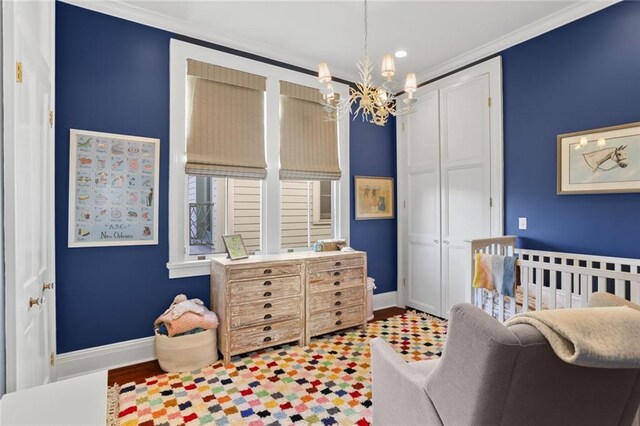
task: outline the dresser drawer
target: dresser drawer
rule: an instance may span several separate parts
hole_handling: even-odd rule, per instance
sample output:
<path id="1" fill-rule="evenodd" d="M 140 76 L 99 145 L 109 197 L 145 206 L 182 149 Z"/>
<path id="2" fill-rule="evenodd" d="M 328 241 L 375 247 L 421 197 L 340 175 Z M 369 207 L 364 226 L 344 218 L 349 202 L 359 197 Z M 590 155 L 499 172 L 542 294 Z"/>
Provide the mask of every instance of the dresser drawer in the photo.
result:
<path id="1" fill-rule="evenodd" d="M 356 268 L 352 269 L 347 269 L 339 271 L 327 272 L 319 272 L 310 274 L 309 280 L 310 292 L 312 293 L 328 291 L 360 286 L 364 286 L 364 272 L 362 268 Z"/>
<path id="2" fill-rule="evenodd" d="M 330 309 L 342 308 L 355 305 L 363 305 L 364 301 L 363 286 L 361 286 L 344 289 L 340 289 L 310 294 L 310 303 L 309 307 L 311 312 L 314 313 Z"/>
<path id="3" fill-rule="evenodd" d="M 362 324 L 364 320 L 364 307 L 361 305 L 341 309 L 337 309 L 317 314 L 312 314 L 310 319 L 311 335 L 315 335 L 327 333 L 336 330 L 356 325 Z"/>
<path id="4" fill-rule="evenodd" d="M 229 280 L 236 280 L 256 278 L 266 278 L 290 275 L 300 275 L 301 271 L 301 264 L 296 264 L 289 263 L 285 264 L 272 264 L 256 265 L 246 268 L 240 268 L 234 267 L 229 270 Z"/>
<path id="5" fill-rule="evenodd" d="M 302 334 L 302 323 L 300 319 L 289 320 L 239 329 L 231 331 L 231 350 L 235 353 L 247 352 L 255 350 L 259 348 L 300 339 Z"/>
<path id="6" fill-rule="evenodd" d="M 281 278 L 273 278 L 256 280 L 230 281 L 229 284 L 231 295 L 231 300 L 233 304 L 257 300 L 263 300 L 268 301 L 279 298 L 297 295 L 301 293 L 301 280 L 300 276 L 292 276 Z"/>
<path id="7" fill-rule="evenodd" d="M 319 283 L 326 282 L 333 282 L 337 280 L 344 280 L 356 278 L 362 278 L 364 274 L 363 268 L 348 268 L 350 269 L 335 270 L 319 272 L 314 272 L 309 274 L 309 283 L 312 285 Z"/>
<path id="8" fill-rule="evenodd" d="M 339 258 L 331 260 L 327 260 L 310 262 L 308 266 L 308 272 L 314 272 L 322 271 L 337 270 L 343 268 L 347 268 L 360 267 L 364 266 L 364 257 L 356 257 L 354 258 Z"/>
<path id="9" fill-rule="evenodd" d="M 257 324 L 273 322 L 286 319 L 301 318 L 300 296 L 296 296 L 268 301 L 260 301 L 238 304 L 233 304 L 230 308 L 230 327 L 233 329 Z"/>

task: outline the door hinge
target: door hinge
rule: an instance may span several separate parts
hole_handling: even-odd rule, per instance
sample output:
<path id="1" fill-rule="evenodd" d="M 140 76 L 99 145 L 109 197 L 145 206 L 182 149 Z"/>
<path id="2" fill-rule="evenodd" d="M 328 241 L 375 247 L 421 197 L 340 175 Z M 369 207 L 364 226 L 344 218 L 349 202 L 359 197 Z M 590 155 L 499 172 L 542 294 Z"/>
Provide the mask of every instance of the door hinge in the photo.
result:
<path id="1" fill-rule="evenodd" d="M 55 364 L 55 355 L 52 351 L 50 354 L 50 364 L 52 368 Z"/>
<path id="2" fill-rule="evenodd" d="M 403 120 L 402 125 L 402 131 L 405 131 L 405 123 Z"/>
<path id="3" fill-rule="evenodd" d="M 53 128 L 54 120 L 54 112 L 52 111 L 49 112 L 49 117 L 50 127 Z"/>
<path id="4" fill-rule="evenodd" d="M 406 200 L 404 200 L 403 203 L 403 208 L 406 209 Z"/>
<path id="5" fill-rule="evenodd" d="M 492 207 L 493 207 L 493 201 L 492 197 L 490 197 L 489 202 L 489 206 Z"/>
<path id="6" fill-rule="evenodd" d="M 488 97 L 488 107 L 491 107 L 492 105 L 492 98 L 490 97 Z"/>
<path id="7" fill-rule="evenodd" d="M 16 82 L 18 83 L 22 83 L 23 81 L 23 72 L 22 63 L 20 62 L 16 62 Z"/>
<path id="8" fill-rule="evenodd" d="M 403 287 L 406 287 L 407 281 L 406 277 L 404 277 L 403 280 Z"/>

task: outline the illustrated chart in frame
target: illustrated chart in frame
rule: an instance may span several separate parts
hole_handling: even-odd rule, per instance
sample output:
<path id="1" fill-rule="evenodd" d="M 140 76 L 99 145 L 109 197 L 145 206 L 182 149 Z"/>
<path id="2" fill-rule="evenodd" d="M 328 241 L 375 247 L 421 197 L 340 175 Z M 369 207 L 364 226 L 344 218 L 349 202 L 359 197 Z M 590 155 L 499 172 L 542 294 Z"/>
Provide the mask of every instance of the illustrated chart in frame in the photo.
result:
<path id="1" fill-rule="evenodd" d="M 114 246 L 125 245 L 149 245 L 158 243 L 157 234 L 159 163 L 159 139 L 77 130 L 71 129 L 70 134 L 69 228 L 68 247 Z"/>

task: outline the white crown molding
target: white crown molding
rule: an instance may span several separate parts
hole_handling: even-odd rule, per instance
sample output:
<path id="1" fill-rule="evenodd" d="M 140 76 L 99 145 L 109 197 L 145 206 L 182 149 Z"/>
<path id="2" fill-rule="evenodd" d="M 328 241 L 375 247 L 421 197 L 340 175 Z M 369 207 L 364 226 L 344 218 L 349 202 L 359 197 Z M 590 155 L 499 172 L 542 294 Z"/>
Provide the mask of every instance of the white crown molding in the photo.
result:
<path id="1" fill-rule="evenodd" d="M 550 31 L 615 4 L 622 0 L 599 0 L 597 1 L 579 1 L 539 20 L 518 29 L 489 43 L 467 52 L 441 64 L 424 71 L 417 73 L 417 82 L 422 83 L 437 78 L 445 74 L 492 55 L 499 53 L 506 49 Z"/>
<path id="2" fill-rule="evenodd" d="M 154 336 L 90 348 L 62 354 L 58 355 L 56 359 L 57 366 L 57 379 L 60 380 L 98 371 L 107 370 L 148 361 L 155 359 L 154 344 Z"/>
<path id="3" fill-rule="evenodd" d="M 255 40 L 250 40 L 240 37 L 227 35 L 204 25 L 192 23 L 182 19 L 170 17 L 160 13 L 137 7 L 119 0 L 101 0 L 97 1 L 79 0 L 59 0 L 64 3 L 156 28 L 189 37 L 216 44 L 233 49 L 314 71 L 319 64 L 314 61 L 302 59 L 299 56 Z M 355 81 L 357 77 L 355 70 L 349 71 L 335 68 L 333 74 L 348 81 Z"/>
<path id="4" fill-rule="evenodd" d="M 399 306 L 397 302 L 397 291 L 392 291 L 390 292 L 382 293 L 373 295 L 373 307 L 374 311 L 386 308 Z"/>

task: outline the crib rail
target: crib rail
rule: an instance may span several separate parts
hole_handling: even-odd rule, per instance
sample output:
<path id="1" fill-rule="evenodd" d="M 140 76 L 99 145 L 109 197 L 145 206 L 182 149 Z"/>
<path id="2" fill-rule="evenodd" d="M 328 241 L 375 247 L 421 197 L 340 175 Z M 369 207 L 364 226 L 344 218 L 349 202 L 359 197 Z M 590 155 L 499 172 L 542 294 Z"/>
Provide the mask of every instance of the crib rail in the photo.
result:
<path id="1" fill-rule="evenodd" d="M 520 286 L 515 300 L 480 289 L 471 289 L 469 300 L 477 306 L 486 310 L 499 320 L 503 321 L 514 314 L 533 310 L 567 308 L 586 306 L 591 295 L 597 291 L 608 292 L 640 305 L 640 259 L 633 259 L 544 251 L 515 248 L 515 236 L 501 237 L 468 241 L 470 264 L 467 285 L 472 288 L 472 279 L 474 271 L 473 257 L 477 252 L 502 255 L 517 255 L 520 272 Z M 491 301 L 491 307 L 486 306 Z"/>

